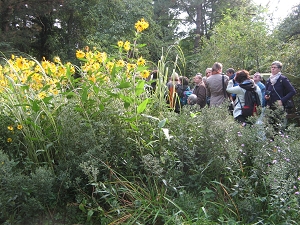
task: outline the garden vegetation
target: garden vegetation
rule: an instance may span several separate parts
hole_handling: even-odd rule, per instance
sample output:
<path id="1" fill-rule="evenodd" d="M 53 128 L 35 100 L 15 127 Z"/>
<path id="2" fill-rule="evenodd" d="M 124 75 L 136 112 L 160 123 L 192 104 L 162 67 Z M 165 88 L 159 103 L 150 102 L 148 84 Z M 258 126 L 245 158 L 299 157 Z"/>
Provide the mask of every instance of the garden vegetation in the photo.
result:
<path id="1" fill-rule="evenodd" d="M 131 40 L 121 40 L 114 45 L 115 50 L 110 53 L 87 47 L 75 53 L 80 65 L 62 62 L 58 56 L 52 62 L 45 59 L 40 62 L 31 57 L 13 55 L 0 66 L 1 97 L 0 132 L 0 223 L 6 224 L 202 224 L 297 224 L 300 220 L 300 168 L 300 136 L 299 127 L 289 122 L 279 134 L 268 123 L 267 117 L 272 113 L 266 109 L 261 125 L 254 122 L 259 118 L 253 117 L 253 126 L 241 127 L 227 111 L 225 105 L 219 108 L 204 108 L 199 112 L 187 107 L 179 114 L 175 113 L 165 104 L 166 84 L 169 74 L 185 67 L 185 58 L 177 45 L 166 48 L 157 64 L 150 62 L 139 53 L 144 46 L 138 41 L 150 24 L 142 18 L 135 25 L 135 38 Z M 154 93 L 148 90 L 151 83 L 147 80 L 154 66 L 158 71 L 157 87 Z"/>

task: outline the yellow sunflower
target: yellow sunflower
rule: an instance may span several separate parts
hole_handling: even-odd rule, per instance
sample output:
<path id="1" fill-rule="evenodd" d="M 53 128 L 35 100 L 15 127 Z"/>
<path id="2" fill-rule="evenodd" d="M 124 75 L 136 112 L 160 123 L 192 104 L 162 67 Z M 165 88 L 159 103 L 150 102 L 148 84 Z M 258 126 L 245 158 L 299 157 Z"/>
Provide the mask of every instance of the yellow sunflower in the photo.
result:
<path id="1" fill-rule="evenodd" d="M 116 66 L 119 67 L 124 67 L 125 66 L 125 62 L 123 60 L 119 60 L 116 62 Z"/>
<path id="2" fill-rule="evenodd" d="M 118 41 L 117 45 L 118 43 L 118 47 L 123 47 L 124 43 L 123 41 Z"/>
<path id="3" fill-rule="evenodd" d="M 124 50 L 128 52 L 130 49 L 130 42 L 129 41 L 125 41 L 124 46 L 123 44 Z"/>
<path id="4" fill-rule="evenodd" d="M 148 28 L 149 27 L 149 23 L 144 20 L 144 18 L 142 18 L 142 19 L 135 23 L 135 27 L 137 31 L 137 32 L 141 32 Z"/>
<path id="5" fill-rule="evenodd" d="M 85 57 L 85 53 L 83 51 L 79 50 L 76 51 L 76 56 L 78 59 L 83 58 Z"/>
<path id="6" fill-rule="evenodd" d="M 137 61 L 137 65 L 140 66 L 146 65 L 145 64 L 146 60 L 142 58 L 144 57 L 141 56 Z"/>
<path id="7" fill-rule="evenodd" d="M 149 77 L 150 73 L 150 71 L 149 70 L 145 70 L 141 72 L 141 77 L 145 78 Z"/>

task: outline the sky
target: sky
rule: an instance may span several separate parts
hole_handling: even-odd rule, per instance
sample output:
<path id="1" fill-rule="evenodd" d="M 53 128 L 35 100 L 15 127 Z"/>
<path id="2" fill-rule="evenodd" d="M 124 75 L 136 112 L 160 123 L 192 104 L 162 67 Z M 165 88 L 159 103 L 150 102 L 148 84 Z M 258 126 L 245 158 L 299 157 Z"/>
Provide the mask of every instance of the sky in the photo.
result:
<path id="1" fill-rule="evenodd" d="M 261 5 L 268 8 L 269 9 L 269 13 L 272 13 L 274 17 L 274 26 L 276 26 L 280 21 L 281 20 L 288 16 L 288 14 L 292 12 L 292 10 L 293 6 L 298 5 L 300 4 L 300 0 L 253 0 L 256 4 Z"/>

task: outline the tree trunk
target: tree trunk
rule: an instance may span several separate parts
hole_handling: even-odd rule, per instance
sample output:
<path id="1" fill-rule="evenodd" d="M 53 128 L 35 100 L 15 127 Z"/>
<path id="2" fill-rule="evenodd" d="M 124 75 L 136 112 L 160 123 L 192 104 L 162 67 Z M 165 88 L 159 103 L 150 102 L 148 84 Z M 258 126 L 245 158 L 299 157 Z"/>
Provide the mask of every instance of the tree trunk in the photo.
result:
<path id="1" fill-rule="evenodd" d="M 196 22 L 195 20 L 196 26 L 195 32 L 194 47 L 194 52 L 196 53 L 199 49 L 201 38 L 203 35 L 203 19 L 202 12 L 203 4 L 198 4 L 196 8 Z"/>

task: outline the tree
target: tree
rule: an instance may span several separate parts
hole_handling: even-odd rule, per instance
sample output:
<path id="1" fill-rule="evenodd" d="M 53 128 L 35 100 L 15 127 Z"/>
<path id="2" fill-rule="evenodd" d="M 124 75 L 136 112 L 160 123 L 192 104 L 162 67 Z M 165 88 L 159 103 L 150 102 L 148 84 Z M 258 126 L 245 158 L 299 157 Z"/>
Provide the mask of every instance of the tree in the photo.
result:
<path id="1" fill-rule="evenodd" d="M 185 16 L 182 25 L 190 27 L 195 27 L 186 33 L 182 33 L 183 36 L 192 36 L 194 41 L 194 52 L 198 51 L 201 45 L 201 41 L 203 37 L 210 38 L 210 32 L 217 23 L 222 20 L 225 13 L 229 13 L 227 9 L 231 9 L 231 10 L 243 8 L 250 5 L 250 0 L 225 0 L 221 1 L 217 0 L 178 0 L 179 9 Z"/>
<path id="2" fill-rule="evenodd" d="M 277 45 L 271 46 L 274 42 L 273 37 L 268 33 L 269 31 L 268 27 L 264 20 L 257 15 L 254 16 L 249 14 L 247 10 L 239 10 L 238 13 L 231 12 L 227 14 L 221 22 L 215 26 L 210 38 L 203 38 L 203 46 L 199 54 L 194 55 L 195 61 L 193 62 L 197 70 L 204 71 L 206 67 L 211 67 L 214 62 L 217 61 L 223 63 L 225 69 L 231 67 L 237 69 L 246 69 L 252 71 L 258 71 L 263 72 L 268 69 L 270 56 L 274 55 L 273 52 Z M 270 48 L 270 46 L 274 47 Z"/>
<path id="3" fill-rule="evenodd" d="M 300 71 L 300 59 L 299 61 L 300 48 L 300 4 L 297 6 L 295 6 L 294 10 L 286 17 L 274 32 L 275 36 L 282 42 L 278 47 L 279 51 L 285 53 L 280 55 L 280 59 L 284 65 L 284 72 L 300 77 L 300 76 L 296 71 Z"/>
<path id="4" fill-rule="evenodd" d="M 40 1 L 34 0 L 21 1 L 13 0 L 6 0 L 4 1 L 0 1 L 0 24 L 1 30 L 0 35 L 2 46 L 6 46 L 8 49 L 13 48 L 25 53 L 41 55 L 47 55 L 51 53 L 47 39 L 51 34 L 54 23 L 52 17 L 58 7 L 61 4 L 62 0 L 44 0 Z M 40 39 L 39 44 L 37 45 L 31 43 L 37 43 L 36 39 Z M 0 49 L 5 52 L 6 49 Z"/>
<path id="5" fill-rule="evenodd" d="M 62 60 L 67 60 L 72 62 L 76 62 L 75 53 L 76 49 L 81 49 L 86 46 L 95 47 L 104 51 L 113 51 L 117 41 L 126 39 L 131 40 L 135 37 L 134 24 L 143 17 L 150 23 L 150 27 L 142 36 L 141 42 L 148 43 L 146 47 L 138 49 L 154 60 L 158 60 L 162 47 L 170 43 L 175 38 L 171 35 L 174 33 L 173 26 L 170 29 L 169 22 L 161 29 L 161 24 L 157 23 L 154 13 L 154 9 L 155 3 L 150 0 L 143 1 L 139 0 L 61 0 L 43 1 L 31 0 L 25 1 L 8 0 L 4 1 L 0 1 L 1 34 L 0 51 L 4 51 L 13 48 L 33 56 L 40 60 L 43 57 L 50 59 L 54 56 L 60 56 Z"/>

